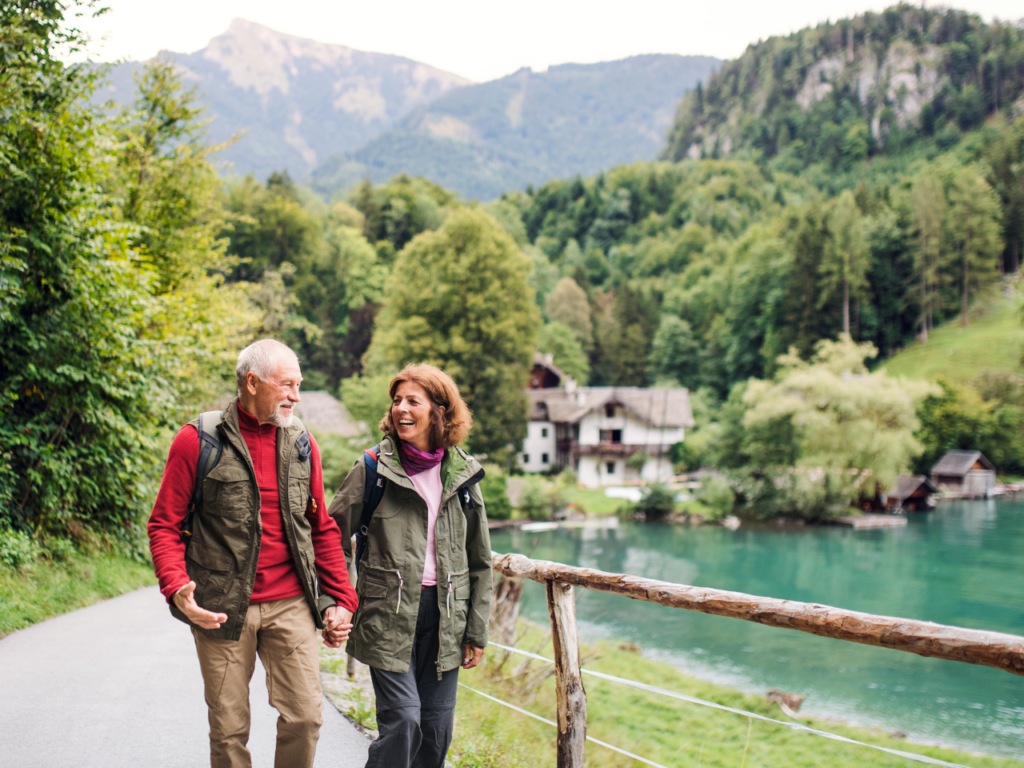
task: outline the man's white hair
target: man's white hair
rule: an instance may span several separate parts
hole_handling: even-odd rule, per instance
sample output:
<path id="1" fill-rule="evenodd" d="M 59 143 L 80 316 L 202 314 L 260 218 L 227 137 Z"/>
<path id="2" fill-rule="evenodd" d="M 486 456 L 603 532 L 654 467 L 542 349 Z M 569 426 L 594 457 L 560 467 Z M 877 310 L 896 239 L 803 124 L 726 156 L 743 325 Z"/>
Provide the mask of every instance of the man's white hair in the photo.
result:
<path id="1" fill-rule="evenodd" d="M 294 351 L 286 345 L 274 339 L 262 339 L 251 344 L 240 352 L 236 367 L 236 377 L 239 391 L 244 391 L 248 374 L 252 372 L 262 381 L 267 381 L 276 371 L 282 360 L 290 358 L 298 365 L 298 358 Z"/>

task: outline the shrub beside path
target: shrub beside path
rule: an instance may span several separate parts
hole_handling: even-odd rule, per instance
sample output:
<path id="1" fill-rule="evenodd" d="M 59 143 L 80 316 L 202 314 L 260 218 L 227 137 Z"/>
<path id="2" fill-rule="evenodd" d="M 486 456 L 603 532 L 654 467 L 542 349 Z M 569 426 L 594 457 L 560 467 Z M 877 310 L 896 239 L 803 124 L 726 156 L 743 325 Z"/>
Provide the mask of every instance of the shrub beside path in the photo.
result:
<path id="1" fill-rule="evenodd" d="M 148 587 L 38 624 L 0 639 L 0 765 L 27 768 L 136 768 L 142 766 L 209 766 L 208 727 L 202 682 L 192 637 L 186 626 L 173 619 L 156 587 Z M 363 768 L 369 741 L 327 701 L 315 765 L 319 768 Z M 251 686 L 252 725 L 250 743 L 254 768 L 272 767 L 277 713 L 268 704 L 264 670 L 258 662 Z"/>

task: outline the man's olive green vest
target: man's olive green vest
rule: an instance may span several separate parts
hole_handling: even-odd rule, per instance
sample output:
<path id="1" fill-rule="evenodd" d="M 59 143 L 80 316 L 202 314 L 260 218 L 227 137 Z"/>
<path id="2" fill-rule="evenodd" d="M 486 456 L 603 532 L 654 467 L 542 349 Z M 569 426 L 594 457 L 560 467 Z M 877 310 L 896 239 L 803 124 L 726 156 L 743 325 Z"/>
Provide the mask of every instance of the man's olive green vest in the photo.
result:
<path id="1" fill-rule="evenodd" d="M 171 602 L 171 614 L 209 637 L 233 640 L 240 638 L 255 581 L 262 534 L 260 495 L 251 456 L 240 430 L 237 400 L 228 406 L 217 429 L 223 450 L 220 460 L 204 480 L 202 506 L 196 511 L 191 542 L 186 553 L 186 567 L 189 577 L 196 582 L 195 601 L 203 609 L 227 614 L 229 620 L 217 630 L 196 628 Z M 337 602 L 329 596 L 319 594 L 310 524 L 305 514 L 311 501 L 311 457 L 300 458 L 296 443 L 306 428 L 294 417 L 291 427 L 277 429 L 277 474 L 282 524 L 302 587 L 318 627 L 322 627 L 321 612 Z M 197 420 L 189 423 L 198 428 Z"/>

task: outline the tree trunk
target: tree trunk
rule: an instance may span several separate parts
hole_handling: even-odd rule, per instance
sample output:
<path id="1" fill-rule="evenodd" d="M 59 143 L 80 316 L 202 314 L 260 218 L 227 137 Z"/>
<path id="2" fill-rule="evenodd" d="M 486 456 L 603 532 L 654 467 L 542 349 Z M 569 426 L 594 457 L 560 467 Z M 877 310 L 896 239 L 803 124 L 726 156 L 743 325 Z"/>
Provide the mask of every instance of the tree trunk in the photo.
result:
<path id="1" fill-rule="evenodd" d="M 962 327 L 967 329 L 968 325 L 967 309 L 968 311 L 968 289 L 969 267 L 968 252 L 969 240 L 965 244 L 964 248 L 963 265 L 964 269 L 962 295 Z"/>
<path id="2" fill-rule="evenodd" d="M 922 264 L 921 287 L 921 335 L 923 343 L 928 341 L 928 316 L 927 299 L 926 276 L 926 271 Z"/>
<path id="3" fill-rule="evenodd" d="M 844 333 L 848 338 L 850 335 L 850 323 L 849 300 L 849 281 L 845 279 L 844 284 L 843 309 L 843 323 Z"/>

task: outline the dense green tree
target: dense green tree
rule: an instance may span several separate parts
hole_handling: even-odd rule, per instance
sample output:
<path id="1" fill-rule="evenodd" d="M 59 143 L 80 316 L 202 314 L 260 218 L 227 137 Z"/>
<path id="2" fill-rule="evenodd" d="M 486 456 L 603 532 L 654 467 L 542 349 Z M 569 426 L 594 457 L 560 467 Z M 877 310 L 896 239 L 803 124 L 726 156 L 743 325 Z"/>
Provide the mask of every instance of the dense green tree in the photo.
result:
<path id="1" fill-rule="evenodd" d="M 395 369 L 410 362 L 434 363 L 448 372 L 456 381 L 474 414 L 475 426 L 469 442 L 474 452 L 486 453 L 499 463 L 511 460 L 525 436 L 527 413 L 524 393 L 540 317 L 527 281 L 531 263 L 510 237 L 491 217 L 479 210 L 462 209 L 452 213 L 438 231 L 419 234 L 399 253 L 385 289 L 384 302 L 370 354 Z"/>
<path id="2" fill-rule="evenodd" d="M 626 386 L 643 386 L 647 385 L 648 363 L 653 338 L 658 322 L 658 308 L 653 299 L 627 284 L 622 285 L 598 298 L 595 331 L 597 345 L 593 375 L 600 384 Z"/>
<path id="3" fill-rule="evenodd" d="M 370 242 L 382 248 L 382 253 L 395 253 L 400 250 L 419 233 L 439 228 L 451 210 L 458 206 L 454 194 L 422 178 L 411 178 L 403 174 L 392 179 L 385 185 L 375 186 L 367 180 L 353 193 L 350 201 L 365 217 L 364 234 Z"/>
<path id="4" fill-rule="evenodd" d="M 229 252 L 240 261 L 233 275 L 234 279 L 258 281 L 264 270 L 276 268 L 287 261 L 304 273 L 306 264 L 318 258 L 324 247 L 324 235 L 322 223 L 303 203 L 297 189 L 287 173 L 271 174 L 265 187 L 250 176 L 228 185 L 227 207 L 232 215 L 226 234 L 230 241 Z"/>
<path id="5" fill-rule="evenodd" d="M 559 322 L 548 322 L 541 328 L 537 338 L 537 348 L 539 352 L 552 355 L 554 363 L 562 372 L 582 385 L 587 385 L 589 377 L 589 364 L 588 359 L 578 339 L 569 327 Z"/>
<path id="6" fill-rule="evenodd" d="M 939 381 L 940 390 L 927 397 L 918 408 L 920 426 L 916 434 L 924 449 L 915 462 L 914 471 L 927 474 L 946 451 L 955 449 L 980 450 L 992 461 L 1000 472 L 1017 473 L 1024 471 L 1024 402 L 1018 392 L 998 392 L 984 386 L 978 388 Z"/>
<path id="7" fill-rule="evenodd" d="M 747 429 L 770 426 L 762 437 L 754 436 L 746 452 L 753 456 L 778 450 L 770 444 L 778 439 L 771 434 L 781 421 L 789 424 L 798 454 L 797 466 L 859 471 L 859 479 L 872 478 L 860 490 L 870 495 L 874 493 L 874 483 L 888 488 L 900 472 L 905 471 L 921 449 L 913 435 L 918 426 L 915 406 L 931 392 L 930 384 L 892 379 L 883 372 L 868 373 L 864 361 L 877 355 L 871 344 L 855 344 L 845 339 L 838 342 L 825 340 L 819 343 L 812 359 L 807 362 L 794 355 L 784 356 L 779 362 L 779 370 L 773 381 L 752 381 L 746 391 L 744 424 Z"/>
<path id="8" fill-rule="evenodd" d="M 545 315 L 550 321 L 559 323 L 571 329 L 577 340 L 584 350 L 591 349 L 593 342 L 593 326 L 591 316 L 591 308 L 585 291 L 572 278 L 562 278 L 548 295 L 545 302 Z"/>
<path id="9" fill-rule="evenodd" d="M 361 370 L 361 359 L 370 342 L 375 314 L 383 299 L 383 285 L 388 271 L 380 261 L 378 252 L 368 243 L 359 230 L 345 224 L 328 222 L 324 248 L 315 253 L 303 266 L 303 271 L 295 274 L 293 288 L 297 307 L 307 321 L 316 325 L 318 332 L 315 339 L 303 347 L 308 364 L 326 376 L 328 385 L 332 388 L 341 380 Z"/>
<path id="10" fill-rule="evenodd" d="M 931 328 L 937 301 L 938 274 L 943 246 L 943 228 L 946 215 L 946 201 L 941 179 L 933 172 L 927 172 L 914 179 L 911 197 L 912 210 L 917 232 L 918 246 L 915 256 L 915 267 L 920 284 L 921 328 L 920 334 L 923 341 L 927 341 L 928 333 Z"/>
<path id="11" fill-rule="evenodd" d="M 991 171 L 993 186 L 999 195 L 1002 203 L 1004 235 L 1007 248 L 1003 262 L 1005 271 L 1014 273 L 1019 270 L 1024 252 L 1024 122 L 1018 119 L 1009 126 L 1004 122 L 996 122 L 1000 128 L 986 154 L 987 163 Z"/>
<path id="12" fill-rule="evenodd" d="M 76 535 L 91 527 L 123 540 L 132 537 L 146 503 L 154 460 L 153 435 L 172 416 L 176 393 L 169 384 L 175 345 L 143 337 L 143 331 L 158 320 L 160 306 L 153 293 L 159 274 L 131 249 L 131 228 L 117 223 L 103 196 L 104 173 L 115 161 L 107 125 L 88 111 L 95 75 L 87 66 L 65 65 L 56 56 L 82 45 L 72 18 L 78 7 L 42 0 L 30 3 L 0 3 L 0 151 L 0 381 L 0 526 L 34 530 L 39 535 Z"/>
<path id="13" fill-rule="evenodd" d="M 836 200 L 828 217 L 830 240 L 824 254 L 821 270 L 824 278 L 818 302 L 820 307 L 841 291 L 843 331 L 848 337 L 851 333 L 850 316 L 850 304 L 851 294 L 856 298 L 861 298 L 866 287 L 870 253 L 864 235 L 863 218 L 851 191 L 846 190 Z"/>
<path id="14" fill-rule="evenodd" d="M 683 385 L 692 387 L 696 383 L 699 371 L 699 347 L 689 323 L 682 319 L 673 315 L 666 315 L 662 318 L 652 343 L 650 358 L 650 372 L 652 380 L 661 377 L 673 379 Z"/>
<path id="15" fill-rule="evenodd" d="M 976 171 L 970 168 L 961 168 L 956 171 L 949 195 L 951 214 L 948 220 L 948 227 L 953 253 L 960 266 L 961 300 L 961 323 L 964 328 L 968 325 L 969 294 L 991 283 L 997 275 L 997 261 L 1003 250 L 999 221 L 1000 211 L 998 199 L 993 189 Z"/>

